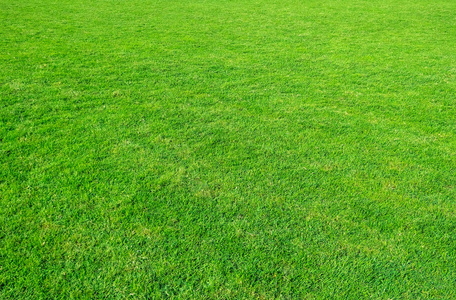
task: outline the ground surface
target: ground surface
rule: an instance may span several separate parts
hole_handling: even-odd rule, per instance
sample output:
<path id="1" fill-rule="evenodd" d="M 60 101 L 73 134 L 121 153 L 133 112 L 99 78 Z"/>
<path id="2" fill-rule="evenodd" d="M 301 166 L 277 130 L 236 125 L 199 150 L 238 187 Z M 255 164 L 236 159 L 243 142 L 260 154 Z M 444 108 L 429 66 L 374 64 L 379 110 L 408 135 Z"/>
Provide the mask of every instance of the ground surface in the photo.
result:
<path id="1" fill-rule="evenodd" d="M 0 299 L 90 298 L 263 299 L 331 298 L 358 299 L 456 299 L 456 16 L 456 1 L 400 0 L 294 1 L 246 0 L 126 0 L 62 1 L 40 0 L 0 0 Z"/>

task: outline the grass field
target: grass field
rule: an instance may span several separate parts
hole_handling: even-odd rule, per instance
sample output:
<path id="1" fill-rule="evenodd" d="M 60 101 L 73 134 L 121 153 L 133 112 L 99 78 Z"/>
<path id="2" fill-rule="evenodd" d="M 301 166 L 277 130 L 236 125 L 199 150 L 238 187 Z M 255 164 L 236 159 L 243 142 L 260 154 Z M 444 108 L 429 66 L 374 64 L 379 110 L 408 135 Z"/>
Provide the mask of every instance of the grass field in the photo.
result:
<path id="1" fill-rule="evenodd" d="M 0 0 L 0 299 L 368 299 L 456 299 L 456 1 L 452 0 L 251 0 L 61 0 Z"/>

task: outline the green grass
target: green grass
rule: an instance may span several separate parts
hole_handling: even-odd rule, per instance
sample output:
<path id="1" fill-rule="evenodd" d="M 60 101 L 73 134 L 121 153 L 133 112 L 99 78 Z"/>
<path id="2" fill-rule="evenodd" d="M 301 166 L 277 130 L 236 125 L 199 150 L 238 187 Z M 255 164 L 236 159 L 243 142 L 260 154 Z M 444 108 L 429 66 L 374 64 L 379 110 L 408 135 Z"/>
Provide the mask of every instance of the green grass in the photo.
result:
<path id="1" fill-rule="evenodd" d="M 189 299 L 456 299 L 456 2 L 452 0 L 282 0 L 126 0 L 0 1 L 0 299 L 156 299 L 160 298 Z"/>

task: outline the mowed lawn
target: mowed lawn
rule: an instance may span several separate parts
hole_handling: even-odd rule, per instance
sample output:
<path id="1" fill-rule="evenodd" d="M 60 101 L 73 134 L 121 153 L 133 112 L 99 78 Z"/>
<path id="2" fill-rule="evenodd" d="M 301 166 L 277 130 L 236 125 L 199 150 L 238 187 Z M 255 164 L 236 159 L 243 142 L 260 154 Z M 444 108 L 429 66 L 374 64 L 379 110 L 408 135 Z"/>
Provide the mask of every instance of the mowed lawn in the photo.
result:
<path id="1" fill-rule="evenodd" d="M 456 0 L 119 0 L 0 0 L 0 299 L 456 299 Z"/>

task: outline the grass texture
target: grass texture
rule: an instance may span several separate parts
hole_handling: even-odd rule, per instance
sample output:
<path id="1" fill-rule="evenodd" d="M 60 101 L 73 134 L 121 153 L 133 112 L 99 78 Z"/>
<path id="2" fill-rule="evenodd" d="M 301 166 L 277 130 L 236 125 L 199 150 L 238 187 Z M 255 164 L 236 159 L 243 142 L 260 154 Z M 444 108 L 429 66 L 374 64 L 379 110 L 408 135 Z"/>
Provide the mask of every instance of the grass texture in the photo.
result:
<path id="1" fill-rule="evenodd" d="M 452 299 L 456 299 L 456 0 L 280 0 L 90 0 L 0 0 L 0 289 L 0 299 Z"/>

